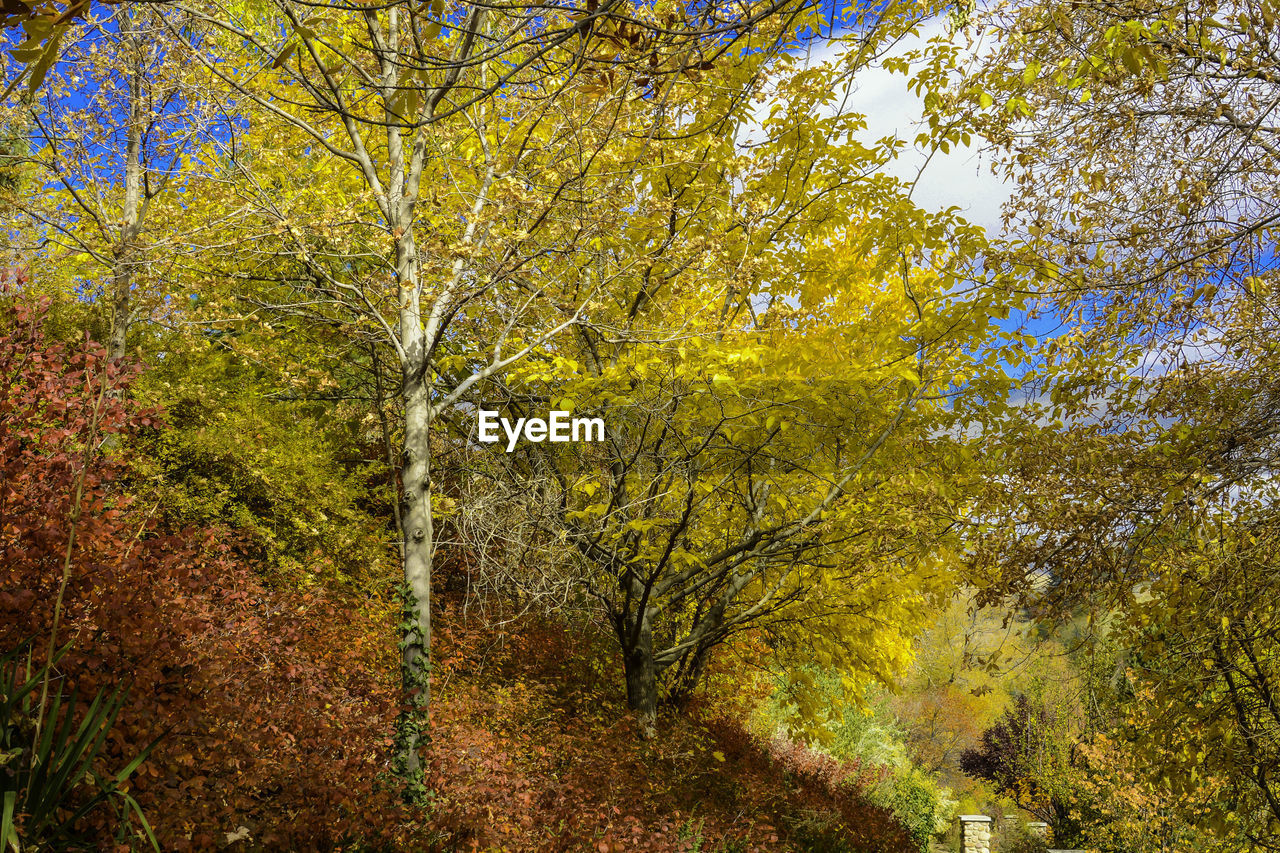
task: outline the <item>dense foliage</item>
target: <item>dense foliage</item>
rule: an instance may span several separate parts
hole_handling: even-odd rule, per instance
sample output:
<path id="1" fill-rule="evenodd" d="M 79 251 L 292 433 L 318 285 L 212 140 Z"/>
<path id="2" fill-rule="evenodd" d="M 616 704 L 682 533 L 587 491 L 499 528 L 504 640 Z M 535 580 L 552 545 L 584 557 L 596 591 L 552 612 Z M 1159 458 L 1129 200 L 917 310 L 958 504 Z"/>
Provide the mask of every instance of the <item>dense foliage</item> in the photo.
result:
<path id="1" fill-rule="evenodd" d="M 304 591 L 268 589 L 247 564 L 229 529 L 169 530 L 144 492 L 131 494 L 128 454 L 103 452 L 105 438 L 166 429 L 159 412 L 138 408 L 124 391 L 133 371 L 106 359 L 103 348 L 91 342 L 59 343 L 44 335 L 47 307 L 11 293 L 3 297 L 0 333 L 0 403 L 4 466 L 0 513 L 5 584 L 0 594 L 0 648 L 13 649 L 31 638 L 47 643 L 55 618 L 61 622 L 56 642 L 72 646 L 57 662 L 57 674 L 83 696 L 125 685 L 129 692 L 102 751 L 105 767 L 123 767 L 158 737 L 160 743 L 128 784 L 167 849 L 201 849 L 244 824 L 269 843 L 321 848 L 373 833 L 396 833 L 396 797 L 377 790 L 396 698 L 386 676 L 386 628 L 375 604 Z M 94 812 L 85 831 L 114 832 L 106 813 Z M 313 819 L 301 823 L 290 820 L 288 803 L 304 805 Z"/>
<path id="2" fill-rule="evenodd" d="M 5 2 L 6 78 L 0 117 L 0 688 L 0 846 L 7 850 L 136 849 L 924 852 L 958 842 L 955 814 L 991 814 L 1002 851 L 1042 850 L 1047 841 L 1116 853 L 1252 853 L 1280 846 L 1280 689 L 1277 281 L 1280 43 L 1275 0 L 829 4 L 808 0 L 556 0 L 546 3 L 265 0 L 74 2 Z M 937 163 L 980 146 L 1010 193 L 999 233 L 923 201 Z M 911 138 L 855 107 L 896 79 L 920 103 Z M 552 442 L 532 424 L 554 410 L 601 424 L 599 441 Z M 525 422 L 524 434 L 484 436 L 484 414 Z"/>

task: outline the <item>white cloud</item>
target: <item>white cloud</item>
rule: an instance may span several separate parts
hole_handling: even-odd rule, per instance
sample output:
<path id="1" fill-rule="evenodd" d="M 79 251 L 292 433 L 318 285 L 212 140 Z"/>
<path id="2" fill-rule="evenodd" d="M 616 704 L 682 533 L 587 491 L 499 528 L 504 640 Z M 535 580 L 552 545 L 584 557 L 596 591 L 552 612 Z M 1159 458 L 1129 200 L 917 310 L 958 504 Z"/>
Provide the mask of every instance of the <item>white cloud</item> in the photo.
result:
<path id="1" fill-rule="evenodd" d="M 1000 207 L 1010 198 L 1011 186 L 990 173 L 990 157 L 978 150 L 982 140 L 974 139 L 972 145 L 954 148 L 947 155 L 936 151 L 931 158 L 913 142 L 919 132 L 923 108 L 922 99 L 908 89 L 908 77 L 886 71 L 878 66 L 859 71 L 844 101 L 844 110 L 865 114 L 868 126 L 859 139 L 868 145 L 883 137 L 895 135 L 908 143 L 901 156 L 888 167 L 887 172 L 909 183 L 916 181 L 912 197 L 922 207 L 934 211 L 957 205 L 968 220 L 985 228 L 993 235 L 1001 231 Z M 911 50 L 923 47 L 930 38 L 946 34 L 948 24 L 944 18 L 935 18 L 920 27 L 918 36 L 905 39 L 890 52 L 890 56 L 900 56 Z M 829 42 L 809 53 L 809 62 L 823 62 L 838 57 L 839 44 Z"/>

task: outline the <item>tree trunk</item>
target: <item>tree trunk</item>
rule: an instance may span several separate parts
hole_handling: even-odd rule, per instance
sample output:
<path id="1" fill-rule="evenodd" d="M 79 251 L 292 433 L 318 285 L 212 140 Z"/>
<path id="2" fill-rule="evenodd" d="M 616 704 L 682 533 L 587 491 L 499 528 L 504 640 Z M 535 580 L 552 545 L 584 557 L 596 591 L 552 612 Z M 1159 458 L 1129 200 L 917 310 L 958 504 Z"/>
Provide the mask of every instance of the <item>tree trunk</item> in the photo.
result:
<path id="1" fill-rule="evenodd" d="M 702 647 L 698 647 L 683 657 L 680 661 L 677 672 L 669 688 L 668 701 L 677 708 L 682 708 L 691 700 L 696 689 L 702 678 L 710 651 Z"/>
<path id="2" fill-rule="evenodd" d="M 112 282 L 110 328 L 107 346 L 107 354 L 109 359 L 116 361 L 124 358 L 127 353 L 127 337 L 131 306 L 130 291 L 132 284 L 131 268 L 132 264 L 132 252 L 124 250 L 118 252 L 115 259 Z"/>
<path id="3" fill-rule="evenodd" d="M 420 766 L 418 750 L 425 737 L 425 729 L 429 722 L 431 625 L 430 614 L 433 537 L 429 447 L 430 403 L 427 391 L 420 379 L 413 381 L 406 375 L 404 457 L 402 471 L 404 493 L 402 514 L 403 528 L 404 608 L 402 626 L 402 686 L 405 694 L 406 708 L 401 723 L 400 753 L 405 772 L 416 776 Z"/>
<path id="4" fill-rule="evenodd" d="M 654 660 L 652 630 L 650 615 L 647 610 L 640 616 L 638 624 L 624 624 L 622 629 L 624 674 L 626 682 L 628 707 L 637 715 L 641 736 L 647 740 L 656 737 L 656 720 L 658 695 L 657 686 L 657 668 Z"/>
<path id="5" fill-rule="evenodd" d="M 388 495 L 392 497 L 392 504 L 398 553 L 402 566 L 406 552 L 404 537 L 404 528 L 400 487 L 393 469 L 398 466 L 392 440 L 392 428 L 387 412 L 387 399 L 383 381 L 382 366 L 377 346 L 371 342 L 370 347 L 371 362 L 374 376 L 376 402 L 382 437 L 384 456 L 388 473 Z"/>
<path id="6" fill-rule="evenodd" d="M 405 420 L 402 468 L 403 507 L 401 511 L 404 581 L 404 607 L 401 627 L 402 683 L 406 704 L 399 724 L 397 757 L 406 781 L 412 784 L 420 779 L 420 751 L 429 723 L 431 627 L 431 576 L 434 544 L 430 474 L 431 378 L 428 344 L 423 333 L 418 292 L 419 266 L 410 213 L 405 211 L 397 246 L 397 275 L 401 301 L 400 334 L 404 350 L 402 361 L 402 387 Z"/>
<path id="7" fill-rule="evenodd" d="M 110 328 L 106 353 L 111 360 L 121 360 L 127 353 L 127 337 L 131 311 L 131 291 L 137 259 L 136 241 L 140 230 L 139 216 L 142 170 L 141 150 L 142 114 L 141 70 L 136 68 L 129 82 L 129 121 L 124 159 L 125 172 L 124 193 L 118 242 L 115 248 L 112 267 Z"/>

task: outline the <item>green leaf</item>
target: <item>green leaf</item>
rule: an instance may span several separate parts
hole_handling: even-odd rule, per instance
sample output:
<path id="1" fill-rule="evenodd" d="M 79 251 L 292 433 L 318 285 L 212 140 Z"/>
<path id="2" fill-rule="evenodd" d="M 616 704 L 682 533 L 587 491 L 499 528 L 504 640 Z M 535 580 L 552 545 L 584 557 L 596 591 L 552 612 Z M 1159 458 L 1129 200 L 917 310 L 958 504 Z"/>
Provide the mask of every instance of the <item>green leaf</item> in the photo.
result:
<path id="1" fill-rule="evenodd" d="M 64 30 L 59 30 L 47 43 L 43 53 L 32 68 L 28 84 L 28 90 L 32 92 L 39 88 L 51 66 L 58 56 L 60 40 Z"/>
<path id="2" fill-rule="evenodd" d="M 10 849 L 16 853 L 20 850 L 14 820 L 17 794 L 16 790 L 4 791 L 3 810 L 0 814 L 0 853 Z"/>

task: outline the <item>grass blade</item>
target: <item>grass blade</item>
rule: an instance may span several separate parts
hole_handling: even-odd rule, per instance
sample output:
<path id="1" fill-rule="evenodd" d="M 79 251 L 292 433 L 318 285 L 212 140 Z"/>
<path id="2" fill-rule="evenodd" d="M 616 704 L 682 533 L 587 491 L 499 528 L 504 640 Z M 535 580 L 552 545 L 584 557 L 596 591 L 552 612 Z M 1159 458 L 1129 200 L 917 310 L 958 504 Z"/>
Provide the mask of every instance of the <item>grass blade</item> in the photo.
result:
<path id="1" fill-rule="evenodd" d="M 4 853 L 11 849 L 16 853 L 20 850 L 14 818 L 16 806 L 17 791 L 4 791 L 3 810 L 0 814 L 0 853 Z"/>

